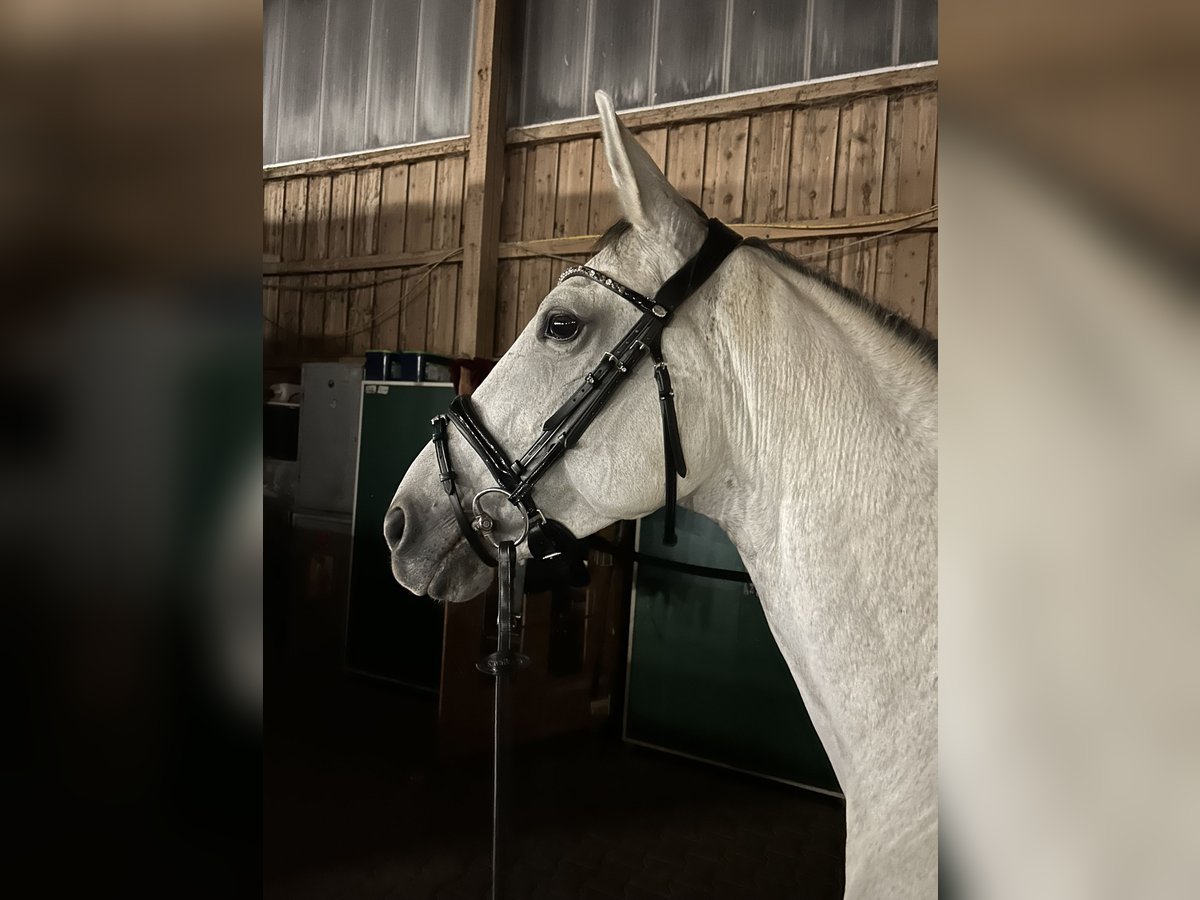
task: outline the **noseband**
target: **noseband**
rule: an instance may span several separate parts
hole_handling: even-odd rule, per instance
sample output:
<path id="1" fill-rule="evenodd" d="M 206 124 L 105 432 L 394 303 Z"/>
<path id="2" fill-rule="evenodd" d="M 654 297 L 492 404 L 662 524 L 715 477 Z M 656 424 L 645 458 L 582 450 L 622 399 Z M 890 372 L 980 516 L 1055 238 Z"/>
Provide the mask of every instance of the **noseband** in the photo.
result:
<path id="1" fill-rule="evenodd" d="M 601 285 L 642 311 L 641 318 L 585 378 L 582 386 L 545 421 L 541 435 L 519 459 L 513 462 L 477 417 L 468 398 L 459 395 L 452 402 L 447 413 L 432 419 L 432 435 L 443 489 L 449 497 L 460 530 L 476 554 L 489 567 L 498 565 L 484 538 L 497 549 L 500 543 L 491 536 L 495 523 L 483 508 L 480 500 L 489 493 L 500 493 L 521 512 L 525 525 L 520 539 L 526 539 L 533 559 L 548 560 L 562 555 L 576 540 L 567 527 L 545 516 L 532 496 L 533 488 L 545 473 L 570 450 L 611 399 L 617 389 L 647 354 L 653 358 L 663 429 L 666 511 L 665 544 L 675 544 L 676 477 L 686 477 L 687 469 L 679 434 L 670 374 L 662 353 L 661 336 L 679 306 L 701 287 L 742 240 L 738 234 L 713 217 L 707 221 L 707 236 L 699 251 L 667 280 L 652 299 L 636 292 L 605 274 L 583 265 L 567 268 L 558 281 L 584 276 Z M 452 422 L 490 472 L 497 486 L 479 490 L 472 502 L 473 518 L 469 519 L 460 499 L 450 459 L 446 422 Z"/>

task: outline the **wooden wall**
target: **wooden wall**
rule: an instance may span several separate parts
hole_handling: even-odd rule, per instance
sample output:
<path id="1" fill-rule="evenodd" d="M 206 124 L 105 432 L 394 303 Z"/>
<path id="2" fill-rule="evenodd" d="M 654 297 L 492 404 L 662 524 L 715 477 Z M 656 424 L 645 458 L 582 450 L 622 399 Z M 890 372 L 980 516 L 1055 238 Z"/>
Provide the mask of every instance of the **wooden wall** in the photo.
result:
<path id="1" fill-rule="evenodd" d="M 347 170 L 267 179 L 264 183 L 264 254 L 268 264 L 277 258 L 282 269 L 295 262 L 347 262 L 373 256 L 372 265 L 389 256 L 408 256 L 425 263 L 460 245 L 465 156 L 462 152 Z M 456 256 L 422 279 L 406 276 L 418 266 L 264 277 L 265 340 L 272 350 L 306 358 L 327 358 L 362 354 L 367 348 L 411 348 L 446 354 L 452 353 L 459 261 Z M 411 294 L 400 309 L 400 297 L 411 288 Z"/>
<path id="2" fill-rule="evenodd" d="M 936 215 L 926 217 L 920 229 L 879 237 L 879 233 L 912 222 L 893 223 L 894 215 L 924 211 L 936 203 L 937 68 L 854 78 L 791 91 L 775 90 L 633 114 L 629 118 L 636 135 L 681 193 L 728 223 L 781 242 L 781 246 L 935 334 L 937 330 Z M 311 358 L 359 355 L 368 348 L 404 348 L 455 356 L 459 255 L 419 279 L 429 265 L 461 244 L 464 156 L 461 140 L 367 156 L 267 171 L 264 183 L 265 260 L 264 309 L 268 356 Z M 585 260 L 587 241 L 570 239 L 600 233 L 619 216 L 595 120 L 510 130 L 506 151 L 494 355 L 502 354 L 531 317 L 566 262 L 528 256 L 531 248 Z M 817 226 L 815 236 L 778 227 L 788 225 Z"/>

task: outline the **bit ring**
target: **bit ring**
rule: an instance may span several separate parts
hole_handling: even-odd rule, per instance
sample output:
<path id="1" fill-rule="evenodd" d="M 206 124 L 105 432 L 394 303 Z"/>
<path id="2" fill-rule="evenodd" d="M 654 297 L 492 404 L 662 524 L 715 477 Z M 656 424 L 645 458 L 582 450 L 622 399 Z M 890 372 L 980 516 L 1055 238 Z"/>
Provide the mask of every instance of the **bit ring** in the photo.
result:
<path id="1" fill-rule="evenodd" d="M 495 518 L 484 511 L 480 500 L 485 494 L 497 493 L 510 500 L 507 490 L 497 487 L 491 487 L 479 491 L 472 500 L 472 512 L 474 516 L 472 523 L 473 528 L 492 544 L 495 548 L 499 549 L 500 543 L 493 535 L 496 522 Z M 520 505 L 514 504 L 523 517 L 523 525 L 521 533 L 513 542 L 516 547 L 525 542 L 528 536 L 530 524 L 528 513 Z"/>

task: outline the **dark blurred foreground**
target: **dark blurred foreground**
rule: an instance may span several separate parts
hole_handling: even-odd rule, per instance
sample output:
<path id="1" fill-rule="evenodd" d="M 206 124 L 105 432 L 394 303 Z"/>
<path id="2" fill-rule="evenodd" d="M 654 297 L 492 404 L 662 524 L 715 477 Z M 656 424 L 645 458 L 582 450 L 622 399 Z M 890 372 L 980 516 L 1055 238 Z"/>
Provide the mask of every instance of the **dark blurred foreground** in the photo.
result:
<path id="1" fill-rule="evenodd" d="M 0 260 L 5 271 L 0 346 L 2 598 L 7 700 L 4 722 L 5 892 L 8 896 L 255 897 L 260 889 L 261 736 L 262 732 L 259 237 L 259 10 L 233 3 L 20 3 L 0 6 Z"/>
<path id="2" fill-rule="evenodd" d="M 509 877 L 510 897 L 716 900 L 791 898 L 802 884 L 805 898 L 828 900 L 840 897 L 844 878 L 844 804 L 838 799 L 624 744 L 610 727 L 604 734 L 570 736 L 519 749 L 515 755 Z M 270 684 L 271 724 L 264 759 L 263 895 L 270 900 L 317 900 L 341 896 L 358 900 L 484 900 L 490 886 L 490 761 L 485 757 L 440 763 L 435 754 L 436 699 L 361 678 L 317 690 L 304 681 L 291 682 L 273 666 Z M 513 689 L 523 690 L 519 674 Z"/>
<path id="3" fill-rule="evenodd" d="M 262 729 L 259 281 L 261 199 L 258 7 L 238 4 L 19 2 L 0 7 L 0 256 L 6 275 L 3 296 L 2 585 L 9 692 L 4 762 L 13 880 L 36 887 L 14 894 L 234 897 L 261 891 Z M 1200 323 L 1196 320 L 1198 8 L 1195 4 L 1017 4 L 944 6 L 940 155 L 942 397 L 942 760 L 945 857 L 966 896 L 1014 897 L 1181 896 L 1197 878 L 1200 721 L 1196 720 L 1200 469 Z M 288 831 L 268 818 L 268 847 Z"/>

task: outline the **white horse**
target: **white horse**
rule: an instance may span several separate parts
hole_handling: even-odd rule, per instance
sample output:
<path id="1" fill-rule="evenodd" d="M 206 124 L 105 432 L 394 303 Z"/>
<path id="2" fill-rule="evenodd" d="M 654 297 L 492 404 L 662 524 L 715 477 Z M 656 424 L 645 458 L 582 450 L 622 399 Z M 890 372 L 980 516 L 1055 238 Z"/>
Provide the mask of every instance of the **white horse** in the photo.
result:
<path id="1" fill-rule="evenodd" d="M 846 897 L 928 898 L 937 894 L 937 714 L 936 631 L 937 371 L 927 345 L 868 302 L 765 247 L 743 244 L 678 312 L 664 333 L 664 354 L 671 366 L 688 476 L 677 481 L 681 503 L 715 520 L 733 540 L 757 588 L 768 621 L 847 797 Z M 640 314 L 600 285 L 576 277 L 551 290 L 533 319 L 472 398 L 481 420 L 510 453 L 529 447 L 547 418 Z M 538 484 L 540 508 L 582 538 L 618 520 L 642 518 L 663 505 L 662 446 L 657 394 L 648 362 L 628 379 L 574 449 Z M 597 93 L 606 156 L 628 227 L 587 263 L 649 297 L 697 250 L 705 235 L 704 217 L 678 194 L 615 115 L 608 96 Z M 463 541 L 442 488 L 432 446 L 411 465 L 396 493 L 385 524 L 395 577 L 410 591 L 451 602 L 473 598 L 494 578 Z M 493 484 L 483 464 L 460 435 L 450 428 L 451 454 L 464 498 Z"/>

